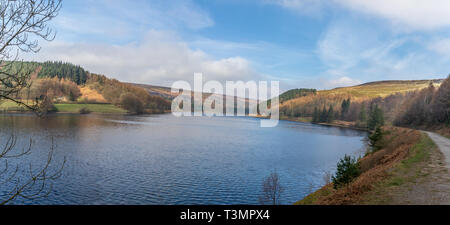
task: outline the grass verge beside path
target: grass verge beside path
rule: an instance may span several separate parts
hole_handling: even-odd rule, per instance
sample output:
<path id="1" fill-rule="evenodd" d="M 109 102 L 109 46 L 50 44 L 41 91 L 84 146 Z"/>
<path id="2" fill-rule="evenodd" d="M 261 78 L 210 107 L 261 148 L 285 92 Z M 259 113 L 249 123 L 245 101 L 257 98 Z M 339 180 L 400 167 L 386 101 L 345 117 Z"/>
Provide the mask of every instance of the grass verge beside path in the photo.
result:
<path id="1" fill-rule="evenodd" d="M 360 160 L 362 174 L 347 186 L 334 190 L 332 184 L 327 184 L 320 189 L 294 204 L 303 205 L 322 205 L 330 204 L 334 205 L 357 204 L 441 204 L 443 199 L 439 197 L 448 193 L 441 191 L 448 188 L 445 183 L 447 182 L 446 178 L 441 177 L 443 171 L 440 166 L 442 162 L 442 156 L 434 143 L 427 135 L 415 130 L 393 127 L 385 128 L 383 139 L 384 146 L 381 150 L 368 154 Z M 439 188 L 433 188 L 438 184 L 443 183 Z"/>
<path id="2" fill-rule="evenodd" d="M 388 172 L 388 177 L 382 181 L 376 184 L 371 192 L 364 196 L 364 198 L 360 203 L 365 204 L 426 204 L 427 200 L 432 201 L 432 197 L 425 190 L 427 185 L 433 185 L 428 182 L 428 178 L 431 174 L 437 172 L 432 170 L 427 166 L 435 164 L 434 161 L 439 161 L 440 155 L 436 145 L 426 134 L 422 134 L 420 141 L 411 149 L 408 157 Z"/>

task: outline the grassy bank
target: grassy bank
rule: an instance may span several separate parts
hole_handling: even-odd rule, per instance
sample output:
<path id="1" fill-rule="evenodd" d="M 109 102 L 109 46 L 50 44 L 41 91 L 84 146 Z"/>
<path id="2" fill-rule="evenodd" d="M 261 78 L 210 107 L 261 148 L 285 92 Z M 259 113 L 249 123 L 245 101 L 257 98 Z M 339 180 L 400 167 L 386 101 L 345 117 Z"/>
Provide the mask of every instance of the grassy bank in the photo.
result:
<path id="1" fill-rule="evenodd" d="M 119 114 L 123 114 L 127 113 L 127 111 L 114 105 L 110 104 L 75 104 L 66 103 L 62 104 L 54 104 L 55 108 L 58 113 L 79 113 L 82 108 L 86 109 L 93 113 L 98 113 Z M 17 105 L 17 104 L 11 101 L 3 101 L 0 105 L 0 111 L 5 112 L 26 112 L 28 111 L 25 107 Z"/>
<path id="2" fill-rule="evenodd" d="M 55 104 L 55 109 L 56 107 L 57 112 L 66 113 L 79 113 L 81 109 L 85 108 L 91 112 L 95 113 L 122 114 L 127 113 L 127 111 L 111 104 Z"/>
<path id="3" fill-rule="evenodd" d="M 13 102 L 8 100 L 5 100 L 0 102 L 0 111 L 6 112 L 11 111 L 26 111 L 25 107 L 19 105 Z"/>
<path id="4" fill-rule="evenodd" d="M 381 140 L 383 148 L 374 152 L 368 152 L 365 157 L 359 160 L 361 173 L 357 178 L 347 185 L 338 189 L 334 189 L 332 183 L 327 184 L 320 189 L 310 194 L 295 204 L 302 205 L 319 205 L 368 204 L 388 204 L 392 202 L 392 196 L 380 194 L 382 193 L 390 193 L 393 187 L 407 186 L 415 182 L 419 177 L 427 175 L 420 172 L 430 159 L 430 153 L 436 148 L 434 144 L 428 136 L 418 131 L 409 129 L 393 127 L 386 127 L 383 136 Z"/>
<path id="5" fill-rule="evenodd" d="M 398 204 L 398 198 L 405 198 L 405 194 L 411 189 L 411 186 L 415 186 L 423 177 L 430 175 L 424 168 L 430 163 L 432 151 L 437 151 L 437 147 L 433 141 L 425 134 L 422 134 L 420 141 L 412 148 L 408 157 L 397 165 L 391 170 L 388 172 L 388 176 L 380 182 L 374 185 L 373 190 L 365 195 L 361 202 L 363 204 Z M 400 202 L 415 202 L 411 199 L 404 199 Z M 411 196 L 414 197 L 421 197 L 419 196 Z"/>

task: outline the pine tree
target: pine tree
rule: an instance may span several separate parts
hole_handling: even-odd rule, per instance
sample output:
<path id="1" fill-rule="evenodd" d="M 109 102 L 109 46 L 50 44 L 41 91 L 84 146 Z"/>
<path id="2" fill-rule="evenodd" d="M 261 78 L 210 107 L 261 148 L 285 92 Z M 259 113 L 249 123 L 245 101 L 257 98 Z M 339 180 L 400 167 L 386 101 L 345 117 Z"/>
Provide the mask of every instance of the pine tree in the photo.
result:
<path id="1" fill-rule="evenodd" d="M 362 103 L 361 108 L 359 115 L 359 121 L 364 122 L 366 122 L 367 119 L 366 108 L 364 104 L 363 105 Z"/>
<path id="2" fill-rule="evenodd" d="M 344 116 L 348 113 L 350 106 L 351 102 L 349 97 L 348 99 L 344 99 L 342 102 L 341 107 L 341 119 L 344 119 Z"/>
<path id="3" fill-rule="evenodd" d="M 319 112 L 317 107 L 315 107 L 314 110 L 312 121 L 314 123 L 318 123 L 319 121 Z"/>
<path id="4" fill-rule="evenodd" d="M 364 103 L 361 105 L 361 109 L 358 117 L 358 123 L 359 125 L 357 126 L 363 127 L 367 127 L 367 116 L 365 104 Z"/>
<path id="5" fill-rule="evenodd" d="M 368 124 L 367 124 L 369 129 L 372 130 L 376 129 L 379 126 L 383 126 L 384 124 L 384 114 L 382 110 L 377 106 L 379 105 L 375 105 L 375 107 L 371 107 L 371 111 L 369 117 Z"/>
<path id="6" fill-rule="evenodd" d="M 322 112 L 321 111 L 319 122 L 327 122 L 328 112 L 325 106 L 324 105 Z"/>
<path id="7" fill-rule="evenodd" d="M 334 111 L 332 106 L 330 105 L 327 115 L 326 122 L 328 123 L 332 123 L 334 120 Z"/>
<path id="8" fill-rule="evenodd" d="M 381 142 L 383 133 L 381 128 L 379 125 L 375 130 L 375 131 L 371 133 L 372 134 L 368 136 L 369 142 L 369 146 L 371 146 L 373 151 L 377 151 L 381 149 L 382 147 L 382 143 L 379 142 Z"/>
<path id="9" fill-rule="evenodd" d="M 336 174 L 332 176 L 333 185 L 335 189 L 336 189 L 343 186 L 348 184 L 352 181 L 357 177 L 359 176 L 360 172 L 360 167 L 359 163 L 357 159 L 347 155 L 345 155 L 343 159 L 341 159 L 337 165 L 337 169 Z"/>

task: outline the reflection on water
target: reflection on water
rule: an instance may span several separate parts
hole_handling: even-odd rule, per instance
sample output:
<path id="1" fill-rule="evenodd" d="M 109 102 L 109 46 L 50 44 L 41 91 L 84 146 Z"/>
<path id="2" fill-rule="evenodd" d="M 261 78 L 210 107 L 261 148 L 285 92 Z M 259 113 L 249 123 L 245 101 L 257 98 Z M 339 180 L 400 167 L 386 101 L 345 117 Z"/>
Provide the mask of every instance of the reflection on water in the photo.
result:
<path id="1" fill-rule="evenodd" d="M 145 116 L 77 115 L 55 115 L 42 119 L 27 115 L 0 116 L 0 133 L 2 143 L 12 131 L 19 137 L 18 146 L 25 146 L 29 138 L 33 139 L 33 153 L 18 163 L 32 162 L 35 166 L 44 161 L 51 144 L 51 138 L 55 137 L 56 147 L 55 162 L 62 161 L 63 157 L 68 159 L 61 178 L 54 182 L 53 190 L 49 197 L 33 201 L 20 199 L 14 203 L 21 204 L 257 204 L 263 178 L 275 169 L 279 173 L 282 184 L 286 187 L 281 200 L 286 204 L 290 204 L 300 199 L 310 191 L 310 186 L 319 187 L 323 182 L 323 172 L 334 170 L 337 162 L 344 154 L 357 154 L 363 147 L 364 132 L 347 129 L 284 121 L 274 128 L 260 128 L 259 119 L 253 118 L 198 117 L 176 118 L 171 115 Z M 5 190 L 0 190 L 0 195 L 5 194 Z"/>

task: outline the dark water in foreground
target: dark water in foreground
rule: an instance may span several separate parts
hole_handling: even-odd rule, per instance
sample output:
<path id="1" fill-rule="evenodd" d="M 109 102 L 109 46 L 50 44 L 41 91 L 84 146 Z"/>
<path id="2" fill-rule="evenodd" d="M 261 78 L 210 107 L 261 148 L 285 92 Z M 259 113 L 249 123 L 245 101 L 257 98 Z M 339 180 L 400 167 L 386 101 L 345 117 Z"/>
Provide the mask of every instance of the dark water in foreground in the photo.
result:
<path id="1" fill-rule="evenodd" d="M 323 184 L 323 175 L 325 171 L 334 171 L 337 161 L 345 154 L 358 155 L 364 147 L 363 139 L 366 133 L 354 130 L 283 121 L 276 128 L 259 128 L 259 119 L 251 118 L 208 118 L 204 117 L 176 118 L 170 115 L 139 117 L 134 116 L 58 115 L 42 119 L 27 115 L 15 115 L 11 116 L 0 116 L 0 144 L 4 143 L 13 130 L 18 137 L 17 147 L 23 146 L 32 138 L 34 143 L 32 154 L 17 160 L 10 160 L 10 167 L 19 164 L 27 169 L 30 161 L 35 169 L 44 163 L 53 136 L 56 144 L 55 167 L 62 162 L 64 155 L 67 160 L 62 177 L 53 182 L 53 190 L 47 198 L 35 200 L 18 199 L 14 204 L 257 204 L 263 178 L 275 169 L 280 175 L 280 180 L 285 189 L 282 198 L 284 204 L 291 204 Z M 0 185 L 0 200 L 10 188 L 12 184 Z M 18 177 L 25 176 L 25 171 L 20 171 Z"/>

